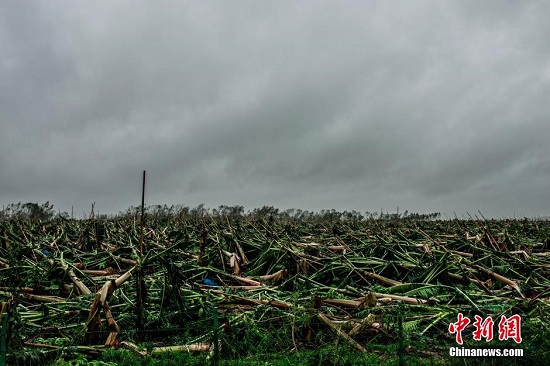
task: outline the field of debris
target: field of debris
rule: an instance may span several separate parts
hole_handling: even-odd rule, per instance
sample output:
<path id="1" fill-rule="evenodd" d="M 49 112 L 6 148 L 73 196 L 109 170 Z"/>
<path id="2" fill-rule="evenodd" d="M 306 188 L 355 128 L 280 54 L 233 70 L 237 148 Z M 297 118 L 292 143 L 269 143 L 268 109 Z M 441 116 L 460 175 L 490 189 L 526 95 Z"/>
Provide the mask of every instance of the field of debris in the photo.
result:
<path id="1" fill-rule="evenodd" d="M 360 352 L 391 356 L 447 356 L 450 347 L 457 347 L 457 334 L 449 330 L 459 313 L 472 320 L 461 333 L 465 347 L 523 348 L 524 359 L 548 357 L 550 318 L 550 222 L 541 220 L 440 220 L 410 217 L 376 218 L 330 216 L 302 218 L 267 215 L 219 215 L 147 215 L 143 229 L 138 216 L 129 214 L 111 218 L 29 220 L 12 218 L 0 220 L 0 300 L 2 313 L 7 315 L 7 357 L 11 364 L 26 364 L 39 353 L 41 361 L 74 357 L 77 353 L 93 359 L 109 348 L 127 348 L 141 357 L 151 357 L 166 352 L 209 352 L 213 358 L 227 359 L 276 352 L 298 352 L 328 344 L 343 344 Z M 475 316 L 494 319 L 494 339 L 473 340 Z M 499 319 L 519 316 L 522 328 L 511 330 L 509 339 L 499 339 Z"/>

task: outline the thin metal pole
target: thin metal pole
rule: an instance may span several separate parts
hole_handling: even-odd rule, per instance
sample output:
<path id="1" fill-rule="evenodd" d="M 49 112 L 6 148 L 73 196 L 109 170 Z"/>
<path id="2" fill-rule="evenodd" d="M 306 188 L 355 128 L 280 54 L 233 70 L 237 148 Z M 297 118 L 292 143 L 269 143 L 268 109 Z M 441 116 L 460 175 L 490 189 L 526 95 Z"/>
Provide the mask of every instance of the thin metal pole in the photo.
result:
<path id="1" fill-rule="evenodd" d="M 219 358 L 218 339 L 218 330 L 219 326 L 218 313 L 218 306 L 214 306 L 213 311 L 214 339 L 213 345 L 214 349 L 213 365 L 216 366 L 218 365 Z"/>
<path id="2" fill-rule="evenodd" d="M 399 366 L 403 366 L 405 365 L 404 354 L 404 347 L 403 322 L 403 303 L 400 301 L 398 304 L 397 314 L 398 316 L 398 333 L 399 341 L 398 348 Z"/>
<path id="3" fill-rule="evenodd" d="M 142 259 L 143 253 L 143 247 L 144 227 L 144 215 L 145 195 L 145 188 L 146 176 L 146 172 L 144 169 L 143 174 L 142 190 L 141 211 L 141 217 L 140 232 L 141 230 L 140 237 L 140 259 Z"/>
<path id="4" fill-rule="evenodd" d="M 144 272 L 142 260 L 143 260 L 143 254 L 144 250 L 143 246 L 144 234 L 144 214 L 145 196 L 145 192 L 146 170 L 143 171 L 142 192 L 141 212 L 140 229 L 140 244 L 139 242 L 140 258 L 137 274 L 137 320 L 138 342 L 142 342 L 143 320 L 143 304 L 145 295 Z"/>
<path id="5" fill-rule="evenodd" d="M 7 313 L 3 313 L 2 316 L 1 328 L 0 355 L 0 366 L 5 366 L 6 364 L 6 355 L 7 349 L 6 345 L 8 316 L 7 317 Z"/>

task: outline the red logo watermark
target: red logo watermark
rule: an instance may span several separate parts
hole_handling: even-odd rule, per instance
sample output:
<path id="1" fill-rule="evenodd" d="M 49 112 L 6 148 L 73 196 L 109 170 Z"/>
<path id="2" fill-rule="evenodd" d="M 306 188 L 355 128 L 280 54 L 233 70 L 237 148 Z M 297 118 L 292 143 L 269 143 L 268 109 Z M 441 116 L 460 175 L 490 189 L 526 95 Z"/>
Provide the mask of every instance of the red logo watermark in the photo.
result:
<path id="1" fill-rule="evenodd" d="M 502 315 L 498 324 L 499 340 L 505 340 L 512 339 L 518 344 L 522 342 L 521 333 L 521 318 L 518 314 L 507 317 Z M 484 337 L 486 342 L 493 340 L 493 327 L 495 323 L 491 317 L 483 318 L 475 314 L 475 320 L 473 324 L 475 328 L 473 335 L 473 339 L 480 342 Z M 462 332 L 471 322 L 468 317 L 464 317 L 462 313 L 459 313 L 457 317 L 457 322 L 449 324 L 449 331 L 452 335 L 456 333 L 456 342 L 461 345 L 463 344 Z"/>
<path id="2" fill-rule="evenodd" d="M 465 317 L 464 318 L 462 313 L 459 313 L 457 319 L 458 319 L 456 323 L 450 323 L 449 326 L 449 331 L 451 334 L 456 333 L 456 341 L 457 343 L 462 345 L 463 343 L 462 336 L 462 332 L 470 322 L 470 318 Z"/>
<path id="3" fill-rule="evenodd" d="M 474 325 L 476 329 L 473 333 L 473 339 L 480 342 L 482 338 L 485 338 L 487 343 L 493 339 L 493 327 L 494 323 L 491 317 L 487 317 L 484 321 L 479 315 L 475 315 L 475 320 Z"/>
<path id="4" fill-rule="evenodd" d="M 498 326 L 499 328 L 499 340 L 506 340 L 511 338 L 518 344 L 522 342 L 521 331 L 521 317 L 517 314 L 507 318 L 504 316 L 502 316 Z"/>

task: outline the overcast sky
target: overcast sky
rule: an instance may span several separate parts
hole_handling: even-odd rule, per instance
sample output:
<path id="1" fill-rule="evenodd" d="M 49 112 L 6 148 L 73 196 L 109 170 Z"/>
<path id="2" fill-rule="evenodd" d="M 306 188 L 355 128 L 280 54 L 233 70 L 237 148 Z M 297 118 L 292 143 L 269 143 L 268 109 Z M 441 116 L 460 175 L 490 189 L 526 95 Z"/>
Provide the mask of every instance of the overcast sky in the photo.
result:
<path id="1" fill-rule="evenodd" d="M 0 2 L 0 204 L 49 201 L 62 211 L 89 212 L 93 201 L 99 213 L 116 213 L 141 202 L 141 172 L 147 169 L 147 204 L 242 205 L 248 210 L 266 205 L 284 208 L 386 211 L 442 212 L 450 216 L 483 213 L 486 217 L 550 216 L 550 2 L 543 1 L 216 1 L 35 1 L 6 0 Z"/>

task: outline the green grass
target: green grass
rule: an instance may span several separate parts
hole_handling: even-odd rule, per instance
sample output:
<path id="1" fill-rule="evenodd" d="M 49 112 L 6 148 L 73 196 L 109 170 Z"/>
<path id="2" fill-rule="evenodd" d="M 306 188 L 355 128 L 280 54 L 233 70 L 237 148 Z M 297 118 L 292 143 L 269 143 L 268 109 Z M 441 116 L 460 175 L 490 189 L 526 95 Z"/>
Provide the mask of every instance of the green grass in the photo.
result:
<path id="1" fill-rule="evenodd" d="M 360 352 L 344 344 L 333 344 L 314 349 L 307 349 L 296 352 L 262 353 L 247 357 L 219 360 L 219 366 L 308 366 L 312 365 L 333 366 L 372 366 L 399 365 L 398 355 L 392 355 L 378 351 L 366 354 Z M 113 366 L 192 365 L 209 365 L 213 364 L 212 360 L 209 355 L 204 354 L 176 353 L 167 353 L 153 357 L 141 357 L 131 351 L 119 349 L 120 350 L 106 350 L 98 360 L 87 360 L 82 356 L 71 359 L 58 359 L 52 364 L 57 366 L 80 365 L 90 365 L 95 366 L 106 365 Z M 544 365 L 544 359 L 532 357 L 536 355 L 527 351 L 524 358 L 472 358 L 462 357 L 452 358 L 445 352 L 428 356 L 411 350 L 405 354 L 404 361 L 406 366 L 479 365 Z"/>

